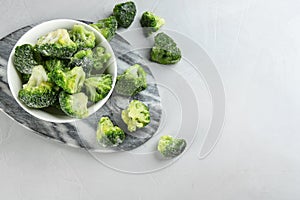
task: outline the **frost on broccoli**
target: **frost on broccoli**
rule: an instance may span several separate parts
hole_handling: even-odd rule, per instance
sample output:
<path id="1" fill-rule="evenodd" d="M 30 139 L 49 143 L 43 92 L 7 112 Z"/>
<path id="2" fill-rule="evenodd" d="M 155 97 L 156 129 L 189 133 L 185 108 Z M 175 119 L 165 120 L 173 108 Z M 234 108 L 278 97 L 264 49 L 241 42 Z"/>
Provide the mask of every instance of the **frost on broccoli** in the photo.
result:
<path id="1" fill-rule="evenodd" d="M 68 94 L 67 92 L 63 91 L 59 94 L 59 101 L 60 107 L 63 112 L 69 116 L 77 118 L 84 118 L 88 116 L 88 110 L 87 108 L 88 98 L 84 93 Z"/>
<path id="2" fill-rule="evenodd" d="M 115 16 L 118 23 L 118 27 L 128 28 L 132 23 L 134 20 L 136 13 L 136 7 L 134 3 L 135 2 L 129 1 L 127 2 L 122 3 L 115 5 L 115 6 L 113 10 L 113 15 Z"/>
<path id="3" fill-rule="evenodd" d="M 115 36 L 115 33 L 117 29 L 118 25 L 118 23 L 115 17 L 116 16 L 110 16 L 110 17 L 100 20 L 97 22 L 89 25 L 91 26 L 97 30 L 99 32 L 109 41 Z"/>
<path id="4" fill-rule="evenodd" d="M 177 45 L 171 37 L 164 33 L 158 33 L 155 37 L 155 41 L 154 46 L 151 50 L 151 52 L 150 56 L 152 61 L 162 64 L 174 64 L 180 61 L 181 57 L 181 52 Z"/>
<path id="5" fill-rule="evenodd" d="M 49 77 L 56 85 L 60 87 L 65 91 L 71 94 L 78 93 L 76 92 L 80 92 L 85 80 L 85 72 L 84 72 L 82 67 L 74 67 L 73 69 L 69 70 L 67 70 L 59 68 L 55 69 L 50 73 L 49 72 Z"/>
<path id="6" fill-rule="evenodd" d="M 145 31 L 146 35 L 150 35 L 152 33 L 157 31 L 165 24 L 165 20 L 162 18 L 158 16 L 151 12 L 147 11 L 148 12 L 144 12 L 140 20 L 140 22 L 141 26 L 145 28 Z"/>
<path id="7" fill-rule="evenodd" d="M 161 153 L 163 157 L 168 158 L 173 158 L 179 155 L 183 152 L 186 147 L 186 141 L 183 139 L 173 138 L 172 136 L 166 135 L 161 137 L 158 143 L 157 150 Z"/>
<path id="8" fill-rule="evenodd" d="M 97 131 L 96 133 L 97 139 L 100 144 L 105 147 L 113 147 L 117 146 L 123 142 L 126 136 L 123 130 L 117 126 L 115 126 L 109 118 L 110 117 L 102 117 L 99 121 Z"/>
<path id="9" fill-rule="evenodd" d="M 103 72 L 104 68 L 110 59 L 112 54 L 105 52 L 106 51 L 104 47 L 99 46 L 99 47 L 94 48 L 93 53 L 93 66 L 95 70 Z"/>
<path id="10" fill-rule="evenodd" d="M 84 26 L 82 25 L 74 25 L 71 31 L 70 32 L 70 37 L 77 45 L 79 50 L 81 50 L 87 48 L 91 48 L 95 47 L 96 42 L 96 38 L 93 31 L 86 30 Z"/>
<path id="11" fill-rule="evenodd" d="M 150 114 L 149 109 L 145 104 L 140 101 L 136 100 L 132 100 L 129 105 L 127 109 L 123 110 L 121 115 L 122 119 L 127 126 L 129 132 L 130 131 L 131 132 L 136 131 L 137 128 L 141 128 L 144 127 L 150 123 Z"/>
<path id="12" fill-rule="evenodd" d="M 45 62 L 45 68 L 48 72 L 52 72 L 54 70 L 60 68 L 58 69 L 63 69 L 67 67 L 67 62 L 66 60 L 62 60 L 55 58 L 47 60 Z"/>
<path id="13" fill-rule="evenodd" d="M 146 72 L 144 70 L 139 64 L 135 64 L 127 69 L 125 71 L 123 74 L 118 76 L 117 78 L 117 82 L 115 87 L 115 91 L 119 94 L 126 96 L 133 96 L 147 88 Z"/>
<path id="14" fill-rule="evenodd" d="M 39 65 L 41 59 L 38 53 L 38 52 L 35 51 L 32 45 L 28 44 L 24 44 L 20 46 L 18 46 L 16 47 L 14 55 L 13 63 L 16 68 L 20 73 L 25 74 L 31 74 L 33 66 Z"/>
<path id="15" fill-rule="evenodd" d="M 77 46 L 70 38 L 68 31 L 65 29 L 58 29 L 56 30 L 51 32 L 46 35 L 39 38 L 37 42 L 36 47 L 37 51 L 41 53 L 42 55 L 50 57 L 65 58 L 70 58 L 77 50 Z"/>
<path id="16" fill-rule="evenodd" d="M 91 77 L 87 78 L 84 83 L 85 87 L 85 92 L 87 93 L 89 100 L 96 103 L 97 102 L 101 100 L 105 97 L 106 97 L 112 87 L 112 75 L 108 74 L 100 74 L 102 75 L 98 75 Z"/>
<path id="17" fill-rule="evenodd" d="M 52 83 L 48 81 L 47 73 L 43 67 L 43 66 L 39 65 L 37 66 L 36 66 L 32 69 L 32 73 L 27 84 L 23 85 L 23 88 L 19 91 L 18 96 L 21 101 L 26 105 L 31 108 L 44 108 L 49 106 L 53 104 L 57 98 L 59 88 L 57 87 Z"/>
<path id="18" fill-rule="evenodd" d="M 83 68 L 83 69 L 87 76 L 88 75 L 89 75 L 92 69 L 94 64 L 93 59 L 93 51 L 91 49 L 87 49 L 85 50 L 81 50 L 76 53 L 71 59 L 69 66 L 72 67 L 78 66 Z"/>

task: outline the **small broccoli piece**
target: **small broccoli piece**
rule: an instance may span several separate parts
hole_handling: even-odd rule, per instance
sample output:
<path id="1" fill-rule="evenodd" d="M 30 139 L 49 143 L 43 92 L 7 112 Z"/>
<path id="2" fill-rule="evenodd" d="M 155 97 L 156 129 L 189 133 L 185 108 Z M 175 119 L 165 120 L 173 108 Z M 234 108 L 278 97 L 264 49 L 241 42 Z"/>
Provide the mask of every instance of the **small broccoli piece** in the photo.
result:
<path id="1" fill-rule="evenodd" d="M 173 158 L 179 155 L 183 152 L 186 147 L 186 141 L 183 139 L 178 139 L 168 135 L 166 135 L 161 137 L 158 143 L 157 150 L 161 153 L 163 157 L 168 158 Z"/>
<path id="2" fill-rule="evenodd" d="M 55 101 L 57 97 L 59 88 L 54 85 L 53 83 L 49 82 L 48 81 L 47 73 L 43 67 L 43 66 L 39 65 L 37 66 L 36 66 L 32 69 L 32 73 L 27 84 L 23 85 L 23 88 L 19 91 L 18 96 L 21 101 L 29 107 L 32 108 L 44 108 L 49 106 L 53 104 Z"/>
<path id="3" fill-rule="evenodd" d="M 22 84 L 24 84 L 28 82 L 30 78 L 31 74 L 25 74 L 21 73 L 21 78 Z"/>
<path id="4" fill-rule="evenodd" d="M 74 67 L 74 68 L 70 70 L 60 69 L 62 68 L 57 68 L 53 70 L 49 73 L 49 77 L 56 85 L 60 87 L 65 91 L 71 94 L 73 94 L 79 92 L 80 92 L 85 80 L 85 72 L 84 72 L 82 67 Z"/>
<path id="5" fill-rule="evenodd" d="M 146 11 L 148 12 L 144 12 L 140 20 L 140 23 L 142 27 L 146 27 L 145 28 L 146 35 L 150 35 L 152 33 L 157 31 L 165 24 L 165 20 L 164 19 L 160 17 L 155 15 L 154 13 L 150 12 Z"/>
<path id="6" fill-rule="evenodd" d="M 88 108 L 87 110 L 88 97 L 83 93 L 69 94 L 66 92 L 62 91 L 59 95 L 59 101 L 61 110 L 69 116 L 77 118 L 84 118 L 88 116 Z"/>
<path id="7" fill-rule="evenodd" d="M 31 74 L 33 66 L 39 65 L 39 63 L 38 61 L 40 60 L 39 55 L 34 49 L 32 45 L 28 44 L 23 44 L 25 45 L 18 46 L 16 47 L 14 56 L 13 63 L 16 68 L 20 73 L 25 74 Z"/>
<path id="8" fill-rule="evenodd" d="M 174 64 L 180 61 L 181 57 L 181 52 L 174 40 L 164 33 L 158 33 L 155 37 L 155 42 L 154 46 L 151 50 L 151 54 L 150 55 L 152 61 L 162 64 Z"/>
<path id="9" fill-rule="evenodd" d="M 96 134 L 98 142 L 104 147 L 113 147 L 117 146 L 122 143 L 125 139 L 125 135 L 124 131 L 117 126 L 114 126 L 114 125 L 111 120 L 107 117 L 102 117 L 99 121 L 97 130 Z"/>
<path id="10" fill-rule="evenodd" d="M 70 37 L 77 45 L 79 50 L 81 50 L 87 48 L 91 48 L 95 47 L 96 42 L 96 38 L 93 31 L 90 31 L 86 30 L 84 26 L 80 25 L 74 25 L 71 31 L 70 32 Z"/>
<path id="11" fill-rule="evenodd" d="M 110 59 L 111 58 L 111 54 L 109 53 L 105 53 L 105 48 L 103 47 L 96 47 L 93 51 L 93 55 L 94 69 L 99 71 L 99 70 L 103 71 L 104 67 Z"/>
<path id="12" fill-rule="evenodd" d="M 94 64 L 93 59 L 93 51 L 91 49 L 87 49 L 85 50 L 81 50 L 76 53 L 71 59 L 69 66 L 73 67 L 75 66 L 79 66 L 83 68 L 84 72 L 88 75 L 89 75 L 92 69 Z"/>
<path id="13" fill-rule="evenodd" d="M 106 97 L 112 87 L 112 76 L 109 74 L 102 74 L 93 77 L 87 78 L 84 83 L 85 85 L 85 90 L 88 96 L 89 100 L 93 102 L 97 102 L 101 100 L 105 97 Z"/>
<path id="14" fill-rule="evenodd" d="M 115 5 L 114 9 L 113 10 L 113 15 L 115 16 L 118 23 L 118 26 L 121 27 L 127 28 L 131 25 L 134 20 L 136 13 L 136 7 L 134 3 L 135 2 L 129 1 L 128 2 L 122 3 Z"/>
<path id="15" fill-rule="evenodd" d="M 136 100 L 132 100 L 129 105 L 128 108 L 122 111 L 122 115 L 121 116 L 125 124 L 127 124 L 128 131 L 132 132 L 137 130 L 135 129 L 137 128 L 141 128 L 145 126 L 150 123 L 150 116 L 149 109 L 145 104 L 140 101 Z"/>
<path id="16" fill-rule="evenodd" d="M 41 53 L 42 55 L 50 57 L 65 58 L 70 58 L 77 50 L 77 46 L 70 38 L 68 31 L 65 29 L 58 29 L 56 30 L 51 32 L 46 35 L 39 38 L 37 42 L 36 47 L 37 51 Z"/>
<path id="17" fill-rule="evenodd" d="M 146 72 L 144 70 L 139 64 L 135 64 L 127 69 L 125 71 L 123 74 L 118 76 L 117 79 L 117 83 L 115 87 L 115 91 L 119 94 L 126 96 L 133 96 L 145 89 L 147 88 Z"/>
<path id="18" fill-rule="evenodd" d="M 110 16 L 110 17 L 100 20 L 96 23 L 95 23 L 89 25 L 91 26 L 97 30 L 99 32 L 109 41 L 115 36 L 115 33 L 117 29 L 118 25 L 118 23 L 115 17 L 116 16 Z"/>
<path id="19" fill-rule="evenodd" d="M 45 61 L 45 68 L 48 72 L 52 72 L 55 69 L 62 69 L 66 68 L 67 64 L 67 61 L 66 60 L 62 60 L 55 58 L 54 59 L 50 59 Z"/>

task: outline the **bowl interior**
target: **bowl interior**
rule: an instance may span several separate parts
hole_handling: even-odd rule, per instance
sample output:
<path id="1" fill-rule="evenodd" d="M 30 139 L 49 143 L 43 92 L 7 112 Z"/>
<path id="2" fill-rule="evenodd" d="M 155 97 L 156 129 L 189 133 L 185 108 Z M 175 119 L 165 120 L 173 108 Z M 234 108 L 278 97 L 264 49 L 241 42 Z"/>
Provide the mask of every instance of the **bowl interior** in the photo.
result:
<path id="1" fill-rule="evenodd" d="M 115 56 L 112 49 L 110 45 L 104 37 L 92 27 L 86 24 L 79 21 L 68 19 L 58 19 L 44 22 L 34 27 L 24 34 L 18 41 L 15 45 L 10 55 L 8 62 L 7 71 L 8 83 L 13 96 L 19 105 L 26 111 L 32 115 L 40 119 L 47 121 L 58 123 L 65 123 L 75 121 L 79 119 L 77 119 L 58 112 L 51 112 L 51 110 L 44 111 L 46 110 L 29 108 L 19 100 L 18 95 L 19 90 L 22 88 L 22 84 L 19 72 L 17 71 L 12 62 L 14 53 L 16 47 L 23 44 L 36 44 L 38 38 L 50 32 L 60 28 L 71 29 L 75 24 L 79 24 L 84 26 L 88 30 L 93 31 L 96 37 L 96 45 L 100 45 L 104 47 L 112 56 L 110 60 L 108 65 L 107 72 L 111 74 L 113 78 L 113 82 L 111 91 L 109 93 L 105 98 L 98 102 L 89 106 L 88 109 L 90 115 L 97 111 L 98 109 L 102 107 L 109 98 L 112 92 L 115 85 L 117 74 L 117 68 Z"/>

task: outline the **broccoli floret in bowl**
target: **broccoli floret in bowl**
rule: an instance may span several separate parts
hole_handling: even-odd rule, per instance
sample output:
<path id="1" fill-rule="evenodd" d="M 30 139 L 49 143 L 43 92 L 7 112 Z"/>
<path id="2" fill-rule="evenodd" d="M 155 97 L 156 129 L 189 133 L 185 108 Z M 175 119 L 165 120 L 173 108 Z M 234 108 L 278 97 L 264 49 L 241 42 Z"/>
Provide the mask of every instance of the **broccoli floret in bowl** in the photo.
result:
<path id="1" fill-rule="evenodd" d="M 71 40 L 75 42 L 76 43 L 79 50 L 85 49 L 87 48 L 91 48 L 95 47 L 96 42 L 96 38 L 94 33 L 92 30 L 88 30 L 82 25 L 76 24 L 76 26 L 75 24 L 70 32 L 70 36 Z"/>
<path id="2" fill-rule="evenodd" d="M 46 72 L 42 65 L 37 65 L 39 66 L 36 66 L 32 69 L 32 73 L 29 79 L 28 83 L 24 84 L 22 89 L 20 90 L 18 94 L 18 98 L 27 106 L 31 108 L 43 108 L 48 107 L 54 103 L 56 101 L 58 93 L 58 87 L 54 84 L 48 81 L 47 73 Z"/>
<path id="3" fill-rule="evenodd" d="M 62 58 L 68 58 L 72 56 L 77 50 L 77 45 L 70 38 L 70 36 L 67 30 L 68 29 L 58 29 L 56 30 L 51 32 L 46 35 L 41 36 L 38 40 L 36 46 L 36 50 L 42 54 L 44 56 Z"/>
<path id="4" fill-rule="evenodd" d="M 60 90 L 56 93 L 63 91 L 69 95 L 73 95 L 84 92 L 83 87 L 84 80 L 90 76 L 98 75 L 100 74 L 88 74 L 83 70 L 82 66 L 77 66 L 74 64 L 70 64 L 70 62 L 76 53 L 80 51 L 77 43 L 70 38 L 70 33 L 74 26 L 75 25 L 82 25 L 86 31 L 90 31 L 94 33 L 95 37 L 95 47 L 92 49 L 84 48 L 84 51 L 93 52 L 93 64 L 94 62 L 94 51 L 99 48 L 105 48 L 101 55 L 109 54 L 109 62 L 103 63 L 105 59 L 98 59 L 97 62 L 105 66 L 105 74 L 110 74 L 112 82 L 110 91 L 108 93 L 103 99 L 95 103 L 89 103 L 87 107 L 89 116 L 95 112 L 105 104 L 112 92 L 116 81 L 117 73 L 116 59 L 112 50 L 112 49 L 106 39 L 96 30 L 87 24 L 78 21 L 66 19 L 58 19 L 42 23 L 34 27 L 24 34 L 18 41 L 12 51 L 9 58 L 7 70 L 8 84 L 14 98 L 23 109 L 32 115 L 42 120 L 58 123 L 65 123 L 75 121 L 81 117 L 74 117 L 58 110 L 53 104 L 49 107 L 41 106 L 37 107 L 44 107 L 40 109 L 27 106 L 19 97 L 19 91 L 23 88 L 23 84 L 27 84 L 29 81 L 30 74 L 19 72 L 13 62 L 15 57 L 16 48 L 25 44 L 31 45 L 29 53 L 33 51 L 42 54 L 40 63 L 39 59 L 35 64 L 39 64 L 43 66 L 46 72 L 47 80 L 46 82 L 54 86 Z M 52 54 L 43 54 L 37 46 L 38 40 L 42 38 L 49 40 L 42 45 L 55 47 L 58 53 L 58 51 L 71 46 L 76 48 L 76 51 L 63 56 Z M 67 47 L 63 47 L 56 44 L 63 44 L 73 44 Z M 58 102 L 58 93 L 55 100 L 55 105 L 60 106 Z M 49 39 L 56 35 L 53 40 Z M 67 32 L 61 30 L 67 30 Z"/>
<path id="5" fill-rule="evenodd" d="M 24 44 L 16 47 L 13 62 L 16 68 L 20 73 L 25 74 L 31 74 L 32 70 L 33 67 L 40 64 L 40 61 L 41 59 L 39 54 L 34 48 L 31 44 Z"/>
<path id="6" fill-rule="evenodd" d="M 84 83 L 85 87 L 85 90 L 88 96 L 90 101 L 95 103 L 101 100 L 106 97 L 109 92 L 112 88 L 112 76 L 109 74 L 103 74 L 99 75 L 96 75 L 92 77 L 87 78 Z"/>
<path id="7" fill-rule="evenodd" d="M 88 110 L 87 108 L 88 98 L 84 93 L 68 94 L 67 92 L 63 91 L 59 94 L 59 102 L 61 110 L 69 116 L 77 118 L 84 118 L 88 116 Z"/>

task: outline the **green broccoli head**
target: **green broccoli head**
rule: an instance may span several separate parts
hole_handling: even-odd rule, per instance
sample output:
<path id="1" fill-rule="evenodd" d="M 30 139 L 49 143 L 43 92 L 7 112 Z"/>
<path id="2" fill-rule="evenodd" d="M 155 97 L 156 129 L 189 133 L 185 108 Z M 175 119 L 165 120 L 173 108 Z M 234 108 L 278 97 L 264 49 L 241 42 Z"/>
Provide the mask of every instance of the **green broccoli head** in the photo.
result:
<path id="1" fill-rule="evenodd" d="M 103 98 L 107 96 L 112 87 L 112 75 L 108 74 L 100 74 L 102 75 L 98 75 L 91 77 L 87 78 L 84 83 L 85 85 L 85 92 L 87 93 L 89 100 L 96 103 L 97 102 L 103 99 Z"/>
<path id="2" fill-rule="evenodd" d="M 115 91 L 119 94 L 127 96 L 133 96 L 145 89 L 147 88 L 146 72 L 144 70 L 139 64 L 135 64 L 127 69 L 125 71 L 123 74 L 118 76 L 117 79 L 117 83 L 115 87 Z"/>
<path id="3" fill-rule="evenodd" d="M 89 25 L 91 26 L 97 30 L 99 32 L 109 41 L 115 36 L 115 33 L 117 29 L 118 25 L 118 23 L 115 17 L 116 16 L 110 16 L 110 17 L 100 20 L 96 23 L 95 23 Z"/>
<path id="4" fill-rule="evenodd" d="M 60 87 L 65 91 L 71 94 L 72 94 L 80 92 L 85 80 L 85 72 L 84 72 L 82 67 L 74 67 L 74 68 L 70 70 L 60 69 L 62 68 L 57 68 L 53 70 L 49 73 L 49 77 L 56 85 Z"/>
<path id="5" fill-rule="evenodd" d="M 183 139 L 178 139 L 168 135 L 166 135 L 161 137 L 158 143 L 158 147 L 157 148 L 160 153 L 166 158 L 173 158 L 179 155 L 183 152 L 186 147 L 186 141 Z"/>
<path id="6" fill-rule="evenodd" d="M 49 59 L 45 61 L 45 68 L 48 72 L 52 72 L 55 69 L 63 69 L 67 67 L 67 64 L 66 60 L 62 60 L 55 58 L 51 59 Z"/>
<path id="7" fill-rule="evenodd" d="M 40 57 L 38 53 L 38 52 L 35 51 L 32 45 L 28 44 L 22 44 L 24 45 L 18 46 L 16 47 L 14 55 L 13 63 L 16 68 L 20 73 L 25 74 L 31 74 L 32 70 L 32 69 L 34 66 L 39 65 Z"/>
<path id="8" fill-rule="evenodd" d="M 43 55 L 49 57 L 66 58 L 70 58 L 77 50 L 77 46 L 70 38 L 68 31 L 65 29 L 58 29 L 56 30 L 51 32 L 46 35 L 39 38 L 36 45 L 36 50 L 42 54 Z"/>
<path id="9" fill-rule="evenodd" d="M 93 31 L 87 31 L 83 25 L 74 25 L 71 31 L 70 32 L 70 37 L 77 45 L 79 50 L 81 50 L 87 48 L 91 48 L 95 47 L 96 42 L 96 38 Z"/>
<path id="10" fill-rule="evenodd" d="M 146 34 L 149 35 L 154 32 L 158 31 L 161 27 L 162 26 L 165 24 L 165 20 L 164 19 L 160 17 L 155 15 L 154 13 L 147 11 L 148 12 L 144 12 L 140 20 L 140 22 L 141 26 L 145 28 Z"/>
<path id="11" fill-rule="evenodd" d="M 67 92 L 63 91 L 59 94 L 59 101 L 60 107 L 63 112 L 69 116 L 77 118 L 84 118 L 88 116 L 88 110 L 87 108 L 88 98 L 84 93 L 68 94 Z"/>
<path id="12" fill-rule="evenodd" d="M 82 67 L 87 76 L 88 75 L 89 75 L 93 67 L 93 51 L 91 49 L 87 49 L 85 50 L 81 50 L 76 53 L 71 59 L 69 66 L 74 67 L 74 66 L 78 66 Z"/>
<path id="13" fill-rule="evenodd" d="M 114 9 L 113 10 L 113 14 L 116 18 L 119 27 L 127 28 L 131 25 L 134 20 L 136 13 L 136 7 L 134 3 L 135 2 L 129 1 L 128 2 L 122 3 L 115 5 Z"/>
<path id="14" fill-rule="evenodd" d="M 18 96 L 21 101 L 26 105 L 31 108 L 44 108 L 49 106 L 53 104 L 57 98 L 59 88 L 54 85 L 53 83 L 49 82 L 48 81 L 47 73 L 43 67 L 43 66 L 39 65 L 37 66 L 36 66 L 32 69 L 32 73 L 27 84 L 23 85 L 23 88 L 19 91 Z"/>
<path id="15" fill-rule="evenodd" d="M 109 118 L 110 117 L 102 117 L 99 122 L 96 134 L 98 142 L 103 146 L 106 147 L 113 147 L 117 146 L 122 143 L 125 139 L 125 135 L 124 131 L 117 126 L 115 126 Z"/>
<path id="16" fill-rule="evenodd" d="M 99 47 L 94 48 L 93 53 L 93 66 L 95 70 L 100 71 L 102 71 L 106 68 L 104 68 L 110 59 L 111 58 L 111 54 L 109 53 L 104 52 L 106 51 L 104 47 L 99 46 Z"/>
<path id="17" fill-rule="evenodd" d="M 181 52 L 177 45 L 171 37 L 164 33 L 158 33 L 155 37 L 155 42 L 154 46 L 151 50 L 151 52 L 150 56 L 152 61 L 162 64 L 174 64 L 180 61 L 181 57 Z"/>
<path id="18" fill-rule="evenodd" d="M 140 101 L 136 100 L 132 100 L 129 105 L 128 108 L 122 111 L 122 115 L 121 116 L 125 124 L 127 124 L 128 131 L 133 132 L 134 130 L 135 132 L 137 128 L 141 128 L 144 127 L 150 123 L 150 114 L 149 109 L 145 104 Z"/>

